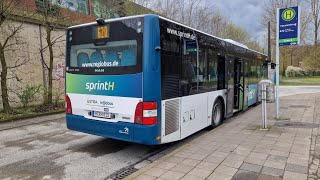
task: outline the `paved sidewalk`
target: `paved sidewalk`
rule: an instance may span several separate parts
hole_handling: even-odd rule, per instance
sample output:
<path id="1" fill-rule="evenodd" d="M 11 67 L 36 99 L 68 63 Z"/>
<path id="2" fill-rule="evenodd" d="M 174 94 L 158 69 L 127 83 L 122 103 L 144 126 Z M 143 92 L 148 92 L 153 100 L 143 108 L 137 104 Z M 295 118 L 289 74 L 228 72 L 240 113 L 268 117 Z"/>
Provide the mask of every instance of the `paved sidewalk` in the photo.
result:
<path id="1" fill-rule="evenodd" d="M 320 178 L 319 162 L 320 154 L 320 133 L 319 129 L 320 113 L 320 93 L 315 94 L 304 94 L 284 97 L 280 99 L 281 118 L 277 121 L 272 118 L 274 115 L 274 104 L 269 104 L 268 113 L 272 115 L 268 119 L 269 131 L 263 131 L 259 130 L 261 122 L 261 106 L 257 106 L 242 114 L 225 122 L 222 126 L 207 132 L 148 165 L 126 178 L 127 179 L 151 180 L 152 179 L 180 179 L 189 180 L 214 179 L 218 180 L 237 179 L 249 180 L 253 179 L 266 180 L 276 180 L 280 179 L 291 180 L 317 179 Z"/>
<path id="2" fill-rule="evenodd" d="M 299 94 L 316 93 L 320 93 L 320 86 L 280 86 L 279 88 L 280 96 L 287 96 Z"/>

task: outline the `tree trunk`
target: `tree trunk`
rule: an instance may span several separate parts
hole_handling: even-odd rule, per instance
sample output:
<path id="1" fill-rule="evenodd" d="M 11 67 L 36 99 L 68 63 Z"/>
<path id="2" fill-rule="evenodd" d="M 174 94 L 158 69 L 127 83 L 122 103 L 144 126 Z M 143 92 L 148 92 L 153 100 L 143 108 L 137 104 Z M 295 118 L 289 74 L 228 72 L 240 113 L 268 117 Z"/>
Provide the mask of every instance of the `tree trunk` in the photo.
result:
<path id="1" fill-rule="evenodd" d="M 317 45 L 318 43 L 318 38 L 319 22 L 319 0 L 312 0 L 309 2 L 311 6 L 311 11 L 313 20 L 314 28 L 314 45 Z"/>
<path id="2" fill-rule="evenodd" d="M 314 36 L 314 45 L 317 45 L 318 43 L 318 28 L 319 30 L 318 25 L 315 25 Z"/>
<path id="3" fill-rule="evenodd" d="M 52 31 L 50 27 L 47 27 L 46 29 L 47 35 L 46 40 L 48 45 L 49 51 L 49 60 L 48 77 L 48 100 L 47 98 L 48 104 L 52 104 L 53 100 L 53 80 L 52 76 L 53 72 L 53 59 L 54 61 L 53 52 L 53 45 L 51 41 L 51 33 Z"/>
<path id="4" fill-rule="evenodd" d="M 39 25 L 40 42 L 40 51 L 41 59 L 40 59 L 42 66 L 42 72 L 43 88 L 43 103 L 44 105 L 48 104 L 48 99 L 47 101 L 48 95 L 47 86 L 46 67 L 45 60 L 44 58 L 43 51 L 42 34 L 41 25 Z"/>
<path id="5" fill-rule="evenodd" d="M 4 110 L 5 113 L 10 114 L 12 111 L 11 106 L 10 108 L 9 100 L 7 84 L 7 77 L 8 69 L 5 58 L 4 53 L 4 48 L 0 42 L 0 59 L 2 68 L 1 75 L 1 88 L 2 102 Z"/>

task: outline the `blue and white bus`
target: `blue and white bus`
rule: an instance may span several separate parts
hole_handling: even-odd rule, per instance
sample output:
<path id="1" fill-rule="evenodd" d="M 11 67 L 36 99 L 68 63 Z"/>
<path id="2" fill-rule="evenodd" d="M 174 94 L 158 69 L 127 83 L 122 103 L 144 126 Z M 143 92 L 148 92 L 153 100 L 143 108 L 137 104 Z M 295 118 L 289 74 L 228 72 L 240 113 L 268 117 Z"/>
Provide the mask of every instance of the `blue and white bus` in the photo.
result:
<path id="1" fill-rule="evenodd" d="M 66 114 L 67 127 L 72 130 L 125 141 L 151 145 L 160 144 L 181 140 L 206 127 L 218 127 L 224 119 L 259 102 L 258 97 L 257 85 L 259 81 L 266 72 L 265 63 L 267 56 L 249 49 L 245 46 L 229 40 L 224 40 L 156 15 L 140 15 L 109 20 L 97 19 L 97 22 L 74 26 L 67 29 L 66 80 Z"/>

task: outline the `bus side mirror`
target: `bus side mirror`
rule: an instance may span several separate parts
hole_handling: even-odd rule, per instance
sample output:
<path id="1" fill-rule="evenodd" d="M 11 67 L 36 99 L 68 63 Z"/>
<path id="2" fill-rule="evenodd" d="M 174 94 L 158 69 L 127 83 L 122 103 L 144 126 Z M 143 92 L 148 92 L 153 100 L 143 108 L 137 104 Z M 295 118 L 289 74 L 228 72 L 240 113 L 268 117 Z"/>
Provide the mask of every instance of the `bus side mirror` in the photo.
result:
<path id="1" fill-rule="evenodd" d="M 161 50 L 161 48 L 162 47 L 159 46 L 155 47 L 155 50 L 158 52 L 162 51 Z"/>

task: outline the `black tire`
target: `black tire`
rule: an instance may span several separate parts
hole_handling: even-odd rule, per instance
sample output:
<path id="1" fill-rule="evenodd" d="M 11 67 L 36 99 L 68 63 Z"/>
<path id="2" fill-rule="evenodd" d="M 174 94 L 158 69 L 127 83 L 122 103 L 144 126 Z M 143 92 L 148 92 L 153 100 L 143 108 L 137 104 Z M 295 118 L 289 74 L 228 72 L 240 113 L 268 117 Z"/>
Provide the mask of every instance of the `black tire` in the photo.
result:
<path id="1" fill-rule="evenodd" d="M 215 128 L 222 124 L 223 118 L 223 105 L 220 99 L 217 99 L 214 104 L 213 106 L 212 113 L 212 128 Z"/>

